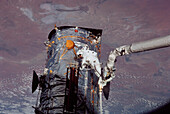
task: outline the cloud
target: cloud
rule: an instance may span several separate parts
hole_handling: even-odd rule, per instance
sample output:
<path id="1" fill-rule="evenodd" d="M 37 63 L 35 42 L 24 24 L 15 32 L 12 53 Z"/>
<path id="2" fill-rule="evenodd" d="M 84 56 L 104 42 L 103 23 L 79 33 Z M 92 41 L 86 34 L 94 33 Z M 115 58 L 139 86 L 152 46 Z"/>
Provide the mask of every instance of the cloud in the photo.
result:
<path id="1" fill-rule="evenodd" d="M 44 10 L 45 10 L 47 11 L 39 14 L 46 14 L 46 16 L 41 19 L 42 22 L 46 24 L 52 24 L 58 22 L 64 22 L 62 23 L 71 22 L 69 23 L 75 22 L 79 19 L 82 19 L 80 18 L 85 15 L 82 15 L 82 12 L 85 12 L 87 14 L 88 9 L 89 11 L 89 7 L 87 6 L 80 6 L 72 7 L 68 7 L 62 4 L 54 4 L 48 3 L 44 3 L 40 5 L 40 8 Z"/>
<path id="2" fill-rule="evenodd" d="M 32 21 L 36 21 L 35 20 L 33 16 L 32 10 L 27 8 L 20 8 L 20 9 L 23 13 L 25 15 Z"/>
<path id="3" fill-rule="evenodd" d="M 0 55 L 0 60 L 3 60 L 5 58 L 1 56 Z"/>

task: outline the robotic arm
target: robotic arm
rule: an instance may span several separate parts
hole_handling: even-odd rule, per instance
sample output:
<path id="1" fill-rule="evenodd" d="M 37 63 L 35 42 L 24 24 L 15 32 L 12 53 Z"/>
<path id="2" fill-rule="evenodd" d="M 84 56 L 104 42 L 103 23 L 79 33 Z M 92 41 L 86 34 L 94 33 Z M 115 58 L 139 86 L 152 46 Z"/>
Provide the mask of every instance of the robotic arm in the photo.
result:
<path id="1" fill-rule="evenodd" d="M 117 57 L 120 56 L 127 55 L 133 53 L 141 52 L 151 50 L 167 47 L 169 47 L 170 45 L 170 35 L 169 35 L 165 37 L 162 37 L 146 41 L 137 43 L 133 43 L 130 45 L 126 45 L 119 47 L 114 50 L 110 52 L 106 65 L 104 68 L 103 78 L 105 78 L 99 82 L 103 87 L 115 77 L 115 73 L 114 75 L 115 70 L 114 66 Z"/>

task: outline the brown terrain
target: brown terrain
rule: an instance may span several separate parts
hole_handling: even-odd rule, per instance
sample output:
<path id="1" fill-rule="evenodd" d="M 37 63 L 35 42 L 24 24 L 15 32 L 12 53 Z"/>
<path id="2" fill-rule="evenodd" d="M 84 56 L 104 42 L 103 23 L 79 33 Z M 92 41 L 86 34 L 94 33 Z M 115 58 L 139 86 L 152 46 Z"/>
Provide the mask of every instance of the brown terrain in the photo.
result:
<path id="1" fill-rule="evenodd" d="M 57 26 L 70 25 L 103 29 L 102 42 L 102 54 L 101 61 L 105 65 L 109 52 L 115 48 L 122 45 L 168 35 L 170 35 L 170 6 L 169 8 L 170 1 L 166 0 L 33 0 L 0 0 L 0 78 L 0 113 L 5 114 L 13 114 L 17 113 L 28 114 L 33 113 L 33 109 L 31 107 L 36 103 L 36 93 L 31 94 L 32 71 L 36 70 L 40 75 L 43 71 L 46 57 L 45 47 L 42 43 L 47 40 L 47 35 L 53 28 L 55 23 Z M 127 56 L 118 58 L 116 65 L 116 78 L 112 80 L 111 87 L 110 98 L 106 102 L 105 98 L 103 104 L 105 112 L 116 113 L 139 113 L 151 110 L 169 101 L 170 99 L 170 57 L 169 46 L 168 48 L 134 54 Z"/>

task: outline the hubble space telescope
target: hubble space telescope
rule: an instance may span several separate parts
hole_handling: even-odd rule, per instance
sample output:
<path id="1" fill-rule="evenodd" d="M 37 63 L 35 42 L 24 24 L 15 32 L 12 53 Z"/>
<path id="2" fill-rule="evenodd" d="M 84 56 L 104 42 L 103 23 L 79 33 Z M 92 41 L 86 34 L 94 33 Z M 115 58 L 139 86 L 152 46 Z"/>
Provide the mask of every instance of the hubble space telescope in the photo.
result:
<path id="1" fill-rule="evenodd" d="M 48 36 L 48 40 L 44 43 L 46 47 L 47 53 L 47 57 L 45 65 L 44 71 L 41 76 L 38 76 L 36 72 L 33 70 L 32 93 L 38 88 L 39 90 L 37 97 L 37 101 L 35 106 L 33 106 L 36 114 L 49 114 L 66 113 L 70 114 L 75 113 L 79 114 L 84 113 L 88 114 L 95 113 L 103 113 L 102 104 L 102 94 L 103 92 L 105 97 L 107 100 L 109 96 L 110 86 L 110 82 L 115 76 L 115 62 L 117 57 L 120 56 L 156 49 L 170 46 L 170 36 L 162 37 L 155 39 L 147 41 L 137 43 L 133 43 L 130 45 L 126 45 L 119 47 L 114 50 L 110 52 L 106 65 L 103 69 L 100 62 L 101 48 L 101 43 L 102 29 L 96 29 L 80 27 L 70 26 L 62 26 L 58 27 L 54 26 L 56 27 L 50 32 Z"/>

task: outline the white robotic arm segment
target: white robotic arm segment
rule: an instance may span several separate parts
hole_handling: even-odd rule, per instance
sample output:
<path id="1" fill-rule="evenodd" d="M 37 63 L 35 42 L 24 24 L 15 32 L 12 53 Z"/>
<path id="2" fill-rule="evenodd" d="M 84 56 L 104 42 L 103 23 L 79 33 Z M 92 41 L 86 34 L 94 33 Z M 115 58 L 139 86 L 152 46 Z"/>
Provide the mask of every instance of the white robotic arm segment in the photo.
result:
<path id="1" fill-rule="evenodd" d="M 111 51 L 109 55 L 108 60 L 104 69 L 104 74 L 105 72 L 104 77 L 108 77 L 106 76 L 110 75 L 114 76 L 114 74 L 113 74 L 115 70 L 114 68 L 114 64 L 116 60 L 117 56 L 127 55 L 131 53 L 130 46 L 131 45 L 126 45 L 122 46 L 118 48 L 114 49 L 116 50 Z"/>
<path id="2" fill-rule="evenodd" d="M 170 35 L 167 36 L 158 38 L 157 38 L 146 41 L 135 43 L 132 44 L 130 48 L 131 52 L 134 53 L 146 51 L 151 50 L 157 49 L 161 48 L 168 47 L 170 46 Z"/>
<path id="3" fill-rule="evenodd" d="M 99 84 L 103 86 L 104 86 L 108 83 L 106 82 L 110 82 L 114 77 L 115 79 L 115 73 L 114 73 L 116 69 L 114 67 L 116 60 L 117 56 L 127 55 L 131 53 L 130 46 L 131 45 L 125 45 L 123 46 L 122 46 L 118 48 L 114 49 L 116 50 L 111 51 L 109 55 L 108 60 L 105 67 L 104 68 L 103 78 L 105 79 L 101 80 L 103 79 L 99 79 Z"/>
<path id="4" fill-rule="evenodd" d="M 123 45 L 125 46 L 121 46 L 115 49 L 116 52 L 115 53 L 120 56 L 125 55 L 127 55 L 131 53 L 131 49 L 129 48 L 132 46 L 128 45 Z"/>
<path id="5" fill-rule="evenodd" d="M 115 76 L 114 72 L 115 70 L 114 66 L 116 59 L 117 56 L 121 56 L 126 55 L 133 53 L 141 52 L 145 51 L 152 50 L 160 48 L 169 47 L 170 45 L 170 35 L 167 36 L 158 38 L 142 42 L 136 43 L 134 43 L 130 45 L 125 45 L 115 49 L 116 50 L 111 51 L 109 55 L 108 60 L 104 69 L 104 71 L 103 75 L 104 79 L 101 81 L 100 81 L 102 85 L 103 82 L 103 86 L 105 86 L 107 82 L 111 81 Z"/>

